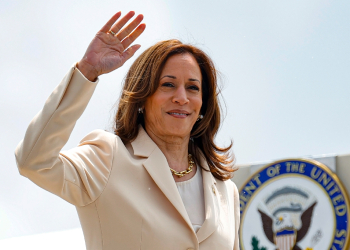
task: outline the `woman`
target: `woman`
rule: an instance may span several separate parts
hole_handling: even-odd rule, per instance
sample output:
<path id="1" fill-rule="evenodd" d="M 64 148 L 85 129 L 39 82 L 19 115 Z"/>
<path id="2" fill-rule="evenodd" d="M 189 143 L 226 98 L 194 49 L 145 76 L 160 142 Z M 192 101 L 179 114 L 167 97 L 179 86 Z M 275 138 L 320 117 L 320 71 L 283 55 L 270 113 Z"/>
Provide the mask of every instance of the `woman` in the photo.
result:
<path id="1" fill-rule="evenodd" d="M 43 109 L 30 123 L 24 139 L 16 148 L 16 159 L 20 173 L 45 189 L 59 196 L 76 206 L 84 234 L 87 248 L 92 250 L 127 249 L 238 249 L 239 205 L 237 188 L 229 179 L 232 173 L 232 161 L 228 153 L 230 148 L 218 148 L 213 141 L 219 126 L 220 112 L 217 96 L 216 75 L 212 62 L 202 51 L 192 46 L 182 44 L 176 40 L 160 42 L 146 50 L 134 63 L 127 74 L 116 117 L 115 135 L 101 130 L 95 130 L 82 139 L 78 147 L 60 152 L 69 137 L 77 120 L 83 112 L 97 84 L 99 75 L 110 72 L 122 66 L 136 51 L 141 45 L 128 46 L 145 30 L 145 24 L 140 24 L 143 18 L 140 14 L 124 28 L 125 24 L 134 16 L 133 11 L 121 18 L 120 11 L 99 31 L 89 46 L 83 58 L 69 72 L 48 99 Z"/>

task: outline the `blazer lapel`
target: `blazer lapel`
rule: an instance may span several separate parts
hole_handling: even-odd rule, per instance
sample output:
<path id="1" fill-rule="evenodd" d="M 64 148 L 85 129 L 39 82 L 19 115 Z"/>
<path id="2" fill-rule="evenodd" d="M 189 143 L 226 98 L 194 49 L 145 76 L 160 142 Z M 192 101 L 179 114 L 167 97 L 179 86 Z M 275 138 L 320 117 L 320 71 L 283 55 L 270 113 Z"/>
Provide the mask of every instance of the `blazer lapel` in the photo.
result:
<path id="1" fill-rule="evenodd" d="M 140 127 L 138 137 L 132 142 L 131 142 L 135 155 L 148 158 L 143 164 L 143 165 L 151 177 L 160 189 L 180 214 L 193 232 L 193 228 L 189 218 L 186 210 L 184 206 L 180 195 L 177 189 L 175 182 L 169 169 L 168 163 L 163 153 L 148 135 L 141 125 Z"/>
<path id="2" fill-rule="evenodd" d="M 216 181 L 211 172 L 206 171 L 202 169 L 203 183 L 204 192 L 205 206 L 205 211 L 206 217 L 204 222 L 201 228 L 197 231 L 197 236 L 199 243 L 200 243 L 210 236 L 217 228 L 220 215 L 219 202 L 218 198 L 219 194 L 216 187 Z M 202 157 L 202 166 L 208 170 L 209 168 Z"/>

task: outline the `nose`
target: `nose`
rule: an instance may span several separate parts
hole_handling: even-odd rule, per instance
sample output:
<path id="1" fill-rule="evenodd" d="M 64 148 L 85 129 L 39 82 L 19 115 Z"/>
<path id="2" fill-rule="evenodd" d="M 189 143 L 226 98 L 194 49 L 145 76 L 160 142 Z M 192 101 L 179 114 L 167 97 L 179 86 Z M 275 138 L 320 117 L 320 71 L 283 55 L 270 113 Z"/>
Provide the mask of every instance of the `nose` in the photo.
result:
<path id="1" fill-rule="evenodd" d="M 183 105 L 187 103 L 188 103 L 189 100 L 188 99 L 185 87 L 183 86 L 179 87 L 178 87 L 174 93 L 173 100 L 171 100 L 175 103 L 179 103 L 177 104 Z"/>

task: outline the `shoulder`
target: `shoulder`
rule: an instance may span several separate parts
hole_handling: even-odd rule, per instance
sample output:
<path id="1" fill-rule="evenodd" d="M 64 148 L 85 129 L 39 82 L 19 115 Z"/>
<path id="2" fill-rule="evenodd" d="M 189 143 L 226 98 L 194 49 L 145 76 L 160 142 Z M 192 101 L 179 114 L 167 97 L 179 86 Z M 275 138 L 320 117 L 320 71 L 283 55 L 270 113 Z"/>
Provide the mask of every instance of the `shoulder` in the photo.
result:
<path id="1" fill-rule="evenodd" d="M 106 149 L 102 151 L 110 151 L 108 150 L 114 151 L 116 148 L 125 147 L 125 146 L 120 137 L 110 132 L 101 129 L 97 129 L 92 131 L 85 136 L 81 140 L 78 146 L 78 147 L 86 145 L 92 146 L 96 146 L 97 148 L 104 149 Z"/>
<path id="2" fill-rule="evenodd" d="M 121 141 L 119 137 L 116 135 L 110 132 L 101 129 L 97 129 L 92 131 L 85 136 L 83 138 L 80 142 L 79 145 L 90 144 L 94 144 L 98 142 L 104 142 L 115 143 L 115 141 Z"/>
<path id="3" fill-rule="evenodd" d="M 94 166 L 109 166 L 108 169 L 112 166 L 117 154 L 120 156 L 126 153 L 120 154 L 121 151 L 125 153 L 126 148 L 122 141 L 119 137 L 112 133 L 105 131 L 101 129 L 97 129 L 92 131 L 83 137 L 80 142 L 77 146 L 71 149 L 63 151 L 60 154 L 67 158 L 72 162 L 83 162 L 87 161 L 90 163 L 94 162 Z"/>
<path id="4" fill-rule="evenodd" d="M 227 191 L 229 196 L 234 197 L 236 197 L 235 198 L 239 196 L 239 192 L 237 187 L 235 183 L 231 180 L 230 179 L 228 180 L 222 181 L 215 178 L 216 181 L 218 186 L 224 187 Z"/>
<path id="5" fill-rule="evenodd" d="M 84 138 L 79 142 L 82 143 L 87 141 L 100 140 L 112 140 L 117 136 L 113 134 L 104 130 L 100 129 L 96 129 L 84 136 Z"/>
<path id="6" fill-rule="evenodd" d="M 227 180 L 225 181 L 224 181 L 226 185 L 230 187 L 230 189 L 236 192 L 237 191 L 238 193 L 238 189 L 235 183 L 231 180 Z"/>

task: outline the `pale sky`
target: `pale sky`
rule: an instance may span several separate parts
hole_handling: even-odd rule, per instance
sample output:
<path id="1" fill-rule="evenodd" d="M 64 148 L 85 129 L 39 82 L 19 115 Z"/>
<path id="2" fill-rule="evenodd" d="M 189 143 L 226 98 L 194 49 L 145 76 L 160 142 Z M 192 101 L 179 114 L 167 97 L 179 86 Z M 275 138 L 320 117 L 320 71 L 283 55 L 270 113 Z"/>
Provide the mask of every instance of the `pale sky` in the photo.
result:
<path id="1" fill-rule="evenodd" d="M 176 38 L 204 49 L 213 59 L 221 73 L 224 86 L 223 92 L 227 114 L 217 139 L 218 145 L 227 145 L 229 138 L 233 140 L 237 164 L 241 164 L 310 155 L 350 153 L 350 2 L 330 0 L 287 0 L 281 1 L 263 0 L 240 1 L 178 0 L 131 0 L 123 2 L 105 0 L 17 1 L 1 0 L 0 5 L 0 56 L 1 63 L 0 72 L 3 89 L 0 94 L 1 128 L 3 132 L 0 138 L 0 155 L 3 165 L 0 169 L 0 239 L 76 228 L 80 226 L 74 207 L 39 188 L 18 173 L 13 152 L 16 146 L 23 137 L 29 122 L 42 107 L 46 99 L 72 65 L 80 59 L 94 35 L 115 12 L 132 10 L 145 15 L 146 31 L 138 41 L 144 49 L 160 40 Z M 84 135 L 97 128 L 110 130 L 114 105 L 119 95 L 122 79 L 131 63 L 127 63 L 123 68 L 102 77 L 94 95 L 85 112 L 77 124 L 65 149 L 73 148 Z"/>

